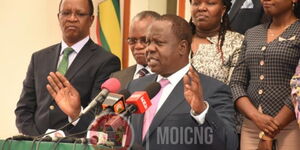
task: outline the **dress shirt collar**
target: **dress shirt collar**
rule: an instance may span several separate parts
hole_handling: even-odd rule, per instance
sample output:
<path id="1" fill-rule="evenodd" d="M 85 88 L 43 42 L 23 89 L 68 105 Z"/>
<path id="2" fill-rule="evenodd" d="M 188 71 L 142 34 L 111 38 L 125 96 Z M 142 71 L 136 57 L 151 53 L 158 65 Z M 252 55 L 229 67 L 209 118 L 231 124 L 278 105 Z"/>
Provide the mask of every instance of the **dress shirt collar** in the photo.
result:
<path id="1" fill-rule="evenodd" d="M 139 64 L 137 64 L 136 67 L 134 75 L 134 76 L 133 80 L 134 79 L 140 78 L 139 77 L 138 71 L 143 68 L 148 69 L 146 70 L 150 73 L 148 74 L 153 74 L 153 73 L 149 67 L 148 66 L 144 67 L 143 65 Z"/>
<path id="2" fill-rule="evenodd" d="M 83 47 L 88 41 L 89 40 L 89 36 L 86 37 L 78 42 L 71 46 L 71 49 L 72 47 L 74 51 L 78 54 Z M 61 48 L 60 55 L 62 55 L 63 51 L 65 48 L 69 47 L 62 39 Z"/>
<path id="3" fill-rule="evenodd" d="M 136 69 L 136 74 L 140 69 L 144 68 L 147 69 L 147 72 L 148 70 L 150 74 L 154 74 L 153 73 L 149 67 L 147 65 L 146 67 L 140 64 L 137 64 Z"/>
<path id="4" fill-rule="evenodd" d="M 192 65 L 188 64 L 182 68 L 168 77 L 167 78 L 160 75 L 158 75 L 157 80 L 158 83 L 162 78 L 168 79 L 171 85 L 174 86 L 178 84 L 176 83 L 180 83 L 179 82 L 188 71 L 190 66 Z"/>

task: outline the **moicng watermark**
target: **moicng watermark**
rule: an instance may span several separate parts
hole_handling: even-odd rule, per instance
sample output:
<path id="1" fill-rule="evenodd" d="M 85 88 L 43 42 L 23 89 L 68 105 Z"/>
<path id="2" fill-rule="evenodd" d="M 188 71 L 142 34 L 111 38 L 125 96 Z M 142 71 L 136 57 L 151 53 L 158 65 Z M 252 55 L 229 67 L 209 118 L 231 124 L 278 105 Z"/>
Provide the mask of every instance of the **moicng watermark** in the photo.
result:
<path id="1" fill-rule="evenodd" d="M 157 130 L 157 144 L 189 144 L 212 144 L 213 142 L 213 129 L 210 127 L 158 127 Z"/>

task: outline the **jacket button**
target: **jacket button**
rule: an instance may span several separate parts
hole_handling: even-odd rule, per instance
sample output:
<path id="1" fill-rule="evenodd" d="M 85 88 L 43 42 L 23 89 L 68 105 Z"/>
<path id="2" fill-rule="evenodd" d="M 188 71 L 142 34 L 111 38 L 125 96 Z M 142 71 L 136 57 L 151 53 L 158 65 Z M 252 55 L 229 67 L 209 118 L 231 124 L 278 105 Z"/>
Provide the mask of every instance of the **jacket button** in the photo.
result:
<path id="1" fill-rule="evenodd" d="M 261 88 L 258 92 L 259 95 L 263 94 L 263 90 Z"/>
<path id="2" fill-rule="evenodd" d="M 264 60 L 261 60 L 260 63 L 261 67 L 262 66 L 265 64 Z"/>
<path id="3" fill-rule="evenodd" d="M 262 80 L 264 80 L 264 75 L 260 75 L 259 79 Z"/>
<path id="4" fill-rule="evenodd" d="M 55 107 L 52 105 L 50 105 L 49 108 L 50 110 L 54 110 Z"/>
<path id="5" fill-rule="evenodd" d="M 265 51 L 266 50 L 266 46 L 263 46 L 261 49 L 261 51 Z"/>

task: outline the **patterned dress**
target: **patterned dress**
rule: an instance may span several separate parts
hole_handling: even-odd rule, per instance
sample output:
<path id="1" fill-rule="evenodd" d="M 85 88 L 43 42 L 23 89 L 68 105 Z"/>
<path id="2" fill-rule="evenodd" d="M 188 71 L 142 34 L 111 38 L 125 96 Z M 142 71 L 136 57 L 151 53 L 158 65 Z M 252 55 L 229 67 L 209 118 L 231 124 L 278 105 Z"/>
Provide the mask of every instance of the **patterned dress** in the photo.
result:
<path id="1" fill-rule="evenodd" d="M 193 55 L 191 59 L 191 63 L 197 71 L 206 75 L 214 78 L 225 83 L 225 84 L 229 84 L 230 78 L 233 70 L 236 64 L 241 48 L 241 47 L 244 37 L 243 35 L 236 32 L 228 31 L 227 31 L 225 35 L 224 42 L 222 47 L 223 55 L 223 61 L 221 58 L 221 53 L 217 50 L 218 35 L 217 35 L 213 37 L 207 37 L 207 40 L 211 42 L 213 44 L 199 44 L 198 49 Z M 242 117 L 240 113 L 236 113 L 235 116 L 236 120 L 235 124 L 237 125 L 236 127 L 236 131 L 240 134 L 242 119 Z"/>
<path id="2" fill-rule="evenodd" d="M 278 38 L 269 43 L 266 42 L 267 36 L 267 32 L 269 24 L 263 24 L 255 27 L 247 31 L 245 35 L 245 39 L 243 44 L 238 63 L 233 73 L 231 83 L 231 88 L 234 100 L 237 100 L 241 97 L 245 96 L 249 98 L 254 106 L 257 108 L 261 106 L 263 113 L 271 116 L 275 116 L 283 106 L 286 106 L 293 110 L 293 106 L 290 95 L 291 91 L 290 84 L 290 80 L 294 73 L 300 57 L 300 21 L 298 20 L 287 28 Z"/>
<path id="3" fill-rule="evenodd" d="M 221 54 L 218 50 L 217 45 L 218 39 L 218 35 L 211 37 L 207 37 L 207 40 L 211 42 L 211 44 L 199 44 L 199 46 L 197 50 L 193 55 L 191 59 L 191 63 L 197 71 L 206 75 L 212 77 L 225 83 L 225 84 L 229 84 L 230 78 L 234 67 L 237 61 L 241 47 L 244 37 L 243 35 L 236 32 L 228 31 L 227 31 L 225 35 L 225 38 L 224 43 L 222 47 L 223 55 L 223 61 L 221 58 Z"/>

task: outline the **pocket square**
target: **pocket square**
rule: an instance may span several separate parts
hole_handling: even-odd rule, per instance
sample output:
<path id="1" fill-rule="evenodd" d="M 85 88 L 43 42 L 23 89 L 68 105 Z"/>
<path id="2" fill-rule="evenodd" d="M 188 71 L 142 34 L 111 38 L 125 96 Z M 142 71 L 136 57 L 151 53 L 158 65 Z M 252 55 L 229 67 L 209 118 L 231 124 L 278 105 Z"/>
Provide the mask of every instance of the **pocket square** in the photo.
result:
<path id="1" fill-rule="evenodd" d="M 254 4 L 253 4 L 252 0 L 246 0 L 243 4 L 241 8 L 242 9 L 250 9 L 254 8 Z"/>

